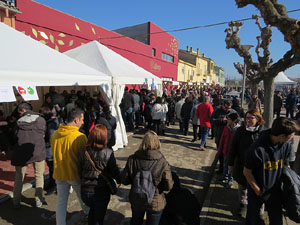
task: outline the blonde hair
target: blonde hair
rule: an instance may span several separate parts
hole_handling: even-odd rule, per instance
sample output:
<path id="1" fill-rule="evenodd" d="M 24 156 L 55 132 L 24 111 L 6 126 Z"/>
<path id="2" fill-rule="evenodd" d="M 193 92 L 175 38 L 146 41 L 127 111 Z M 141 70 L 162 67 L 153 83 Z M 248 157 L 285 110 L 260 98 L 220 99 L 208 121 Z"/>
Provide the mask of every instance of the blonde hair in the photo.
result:
<path id="1" fill-rule="evenodd" d="M 141 150 L 159 150 L 161 146 L 158 136 L 154 131 L 150 131 L 145 134 L 142 142 L 139 148 Z"/>

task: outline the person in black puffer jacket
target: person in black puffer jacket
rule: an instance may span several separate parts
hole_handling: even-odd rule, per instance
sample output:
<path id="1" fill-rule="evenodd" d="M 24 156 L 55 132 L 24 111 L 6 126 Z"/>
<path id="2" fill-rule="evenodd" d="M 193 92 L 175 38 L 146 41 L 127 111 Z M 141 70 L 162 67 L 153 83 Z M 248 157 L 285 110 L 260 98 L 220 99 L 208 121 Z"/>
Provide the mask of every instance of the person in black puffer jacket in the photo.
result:
<path id="1" fill-rule="evenodd" d="M 111 115 L 111 112 L 108 105 L 104 105 L 102 111 L 104 112 L 97 118 L 96 123 L 97 124 L 104 124 L 107 129 L 107 140 L 108 138 L 107 146 L 108 148 L 112 148 L 115 145 L 116 141 L 115 134 L 115 130 L 117 126 L 115 117 Z"/>
<path id="2" fill-rule="evenodd" d="M 247 195 L 246 179 L 243 174 L 244 167 L 246 154 L 248 149 L 254 141 L 258 139 L 260 134 L 264 129 L 264 121 L 261 115 L 257 109 L 254 109 L 247 112 L 245 116 L 245 124 L 238 128 L 232 138 L 231 144 L 230 144 L 228 152 L 228 166 L 230 171 L 232 171 L 234 179 L 238 182 L 239 200 L 240 204 L 239 213 L 240 215 L 244 216 L 248 202 Z"/>
<path id="3" fill-rule="evenodd" d="M 83 151 L 79 158 L 79 173 L 81 180 L 81 196 L 83 201 L 86 205 L 90 207 L 88 218 L 88 225 L 103 224 L 104 217 L 107 209 L 108 204 L 110 200 L 110 190 L 104 179 L 98 173 L 91 164 L 85 155 L 85 151 Z M 96 167 L 101 170 L 103 175 L 110 180 L 115 179 L 119 185 L 120 183 L 120 174 L 118 166 L 116 164 L 116 160 L 112 149 L 107 148 L 107 130 L 105 126 L 101 124 L 97 124 L 91 132 L 88 138 L 87 147 L 86 152 L 87 150 Z"/>

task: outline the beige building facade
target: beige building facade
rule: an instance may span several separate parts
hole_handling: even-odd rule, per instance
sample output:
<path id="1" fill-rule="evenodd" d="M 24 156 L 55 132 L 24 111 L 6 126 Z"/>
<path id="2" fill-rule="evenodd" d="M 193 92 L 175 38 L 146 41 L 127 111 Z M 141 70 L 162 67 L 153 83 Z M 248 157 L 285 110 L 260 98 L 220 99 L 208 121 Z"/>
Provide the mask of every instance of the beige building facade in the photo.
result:
<path id="1" fill-rule="evenodd" d="M 215 69 L 217 66 L 213 59 L 209 59 L 211 58 L 206 58 L 204 54 L 200 54 L 199 49 L 195 52 L 192 47 L 190 49 L 188 46 L 186 50 L 179 49 L 178 75 L 177 80 L 183 82 L 191 82 L 199 84 L 199 83 L 204 84 L 220 84 L 218 74 Z"/>

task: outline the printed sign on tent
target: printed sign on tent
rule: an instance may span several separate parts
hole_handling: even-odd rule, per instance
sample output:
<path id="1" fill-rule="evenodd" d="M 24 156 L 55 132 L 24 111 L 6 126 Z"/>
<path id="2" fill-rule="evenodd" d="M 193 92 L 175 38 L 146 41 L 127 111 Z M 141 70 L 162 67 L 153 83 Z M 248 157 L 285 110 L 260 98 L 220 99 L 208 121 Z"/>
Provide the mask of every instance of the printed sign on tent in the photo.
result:
<path id="1" fill-rule="evenodd" d="M 14 94 L 13 87 L 0 86 L 0 102 L 12 102 L 16 101 L 15 95 Z"/>
<path id="2" fill-rule="evenodd" d="M 22 97 L 25 101 L 34 100 L 39 100 L 39 99 L 36 88 L 35 86 L 16 86 L 16 88 L 18 92 Z"/>

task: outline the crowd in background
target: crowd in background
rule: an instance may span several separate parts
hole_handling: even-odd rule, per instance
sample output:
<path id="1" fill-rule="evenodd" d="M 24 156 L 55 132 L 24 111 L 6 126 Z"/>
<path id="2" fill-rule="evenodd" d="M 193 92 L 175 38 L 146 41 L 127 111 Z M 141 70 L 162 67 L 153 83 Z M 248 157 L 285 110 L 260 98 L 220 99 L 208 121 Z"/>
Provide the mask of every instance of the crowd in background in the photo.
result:
<path id="1" fill-rule="evenodd" d="M 34 113 L 30 104 L 26 102 L 20 103 L 9 117 L 5 118 L 0 110 L 0 147 L 2 152 L 12 159 L 12 165 L 16 166 L 16 174 L 14 192 L 14 208 L 20 208 L 22 184 L 28 163 L 34 163 L 36 180 L 36 207 L 41 207 L 45 201 L 42 192 L 43 188 L 50 194 L 58 191 L 57 224 L 65 224 L 67 199 L 72 186 L 79 197 L 83 209 L 90 206 L 88 224 L 102 224 L 109 200 L 112 192 L 106 185 L 106 179 L 99 179 L 101 173 L 108 177 L 126 185 L 131 184 L 133 189 L 134 174 L 138 171 L 136 159 L 145 160 L 159 161 L 159 166 L 154 174 L 165 173 L 164 176 L 154 176 L 154 196 L 150 199 L 156 203 L 140 207 L 135 197 L 130 198 L 133 216 L 132 224 L 140 224 L 145 212 L 149 220 L 153 220 L 151 224 L 158 224 L 160 217 L 167 225 L 169 220 L 175 216 L 172 207 L 166 203 L 165 197 L 161 195 L 159 191 L 171 192 L 166 198 L 170 201 L 177 201 L 175 198 L 186 191 L 180 188 L 177 174 L 171 175 L 169 162 L 158 160 L 163 157 L 159 150 L 161 146 L 157 135 L 166 135 L 167 127 L 178 122 L 178 133 L 188 137 L 191 123 L 192 129 L 191 143 L 200 140 L 199 150 L 203 151 L 207 149 L 206 143 L 209 136 L 215 141 L 218 152 L 220 182 L 230 189 L 234 178 L 238 184 L 238 194 L 240 203 L 239 214 L 245 214 L 249 200 L 249 171 L 245 174 L 244 167 L 252 169 L 251 161 L 246 158 L 245 150 L 262 135 L 269 135 L 276 137 L 282 133 L 275 130 L 265 134 L 264 121 L 262 117 L 263 111 L 263 90 L 259 89 L 258 94 L 251 93 L 250 89 L 246 89 L 245 95 L 248 108 L 245 112 L 241 106 L 239 97 L 232 97 L 227 95 L 233 89 L 207 86 L 202 88 L 186 87 L 173 90 L 164 89 L 162 97 L 157 96 L 156 92 L 144 89 L 138 90 L 125 88 L 124 94 L 120 106 L 123 118 L 127 131 L 133 131 L 139 128 L 146 128 L 147 132 L 141 146 L 134 155 L 129 157 L 125 170 L 120 174 L 112 149 L 115 144 L 115 131 L 117 124 L 117 119 L 112 115 L 109 107 L 100 94 L 93 96 L 88 91 L 64 91 L 59 95 L 52 86 L 45 96 L 44 103 L 38 113 Z M 281 121 L 280 116 L 282 107 L 286 107 L 286 117 L 296 120 L 300 120 L 299 103 L 299 92 L 295 89 L 290 89 L 289 94 L 285 91 L 275 91 L 274 96 L 274 114 L 278 119 L 279 127 L 291 121 Z M 45 186 L 43 179 L 44 165 L 45 161 L 49 169 L 49 179 Z M 64 158 L 61 153 L 65 148 L 73 151 L 69 156 L 74 162 Z M 259 203 L 250 203 L 253 208 L 259 206 L 261 217 L 264 212 L 264 206 Z M 86 155 L 79 154 L 85 148 L 93 160 L 88 160 Z M 289 153 L 288 158 L 290 163 L 295 160 L 295 156 Z M 199 213 L 198 205 L 194 204 L 196 210 L 184 213 Z M 101 169 L 100 173 L 91 166 L 91 161 L 96 164 L 96 168 Z M 153 167 L 148 162 L 141 167 Z M 252 208 L 249 214 L 256 216 Z M 14 146 L 11 157 L 10 146 Z M 77 163 L 82 165 L 78 168 L 74 169 Z M 194 202 L 194 197 L 190 195 L 190 201 Z M 62 138 L 71 143 L 61 142 Z M 163 180 L 165 186 L 159 186 Z"/>

